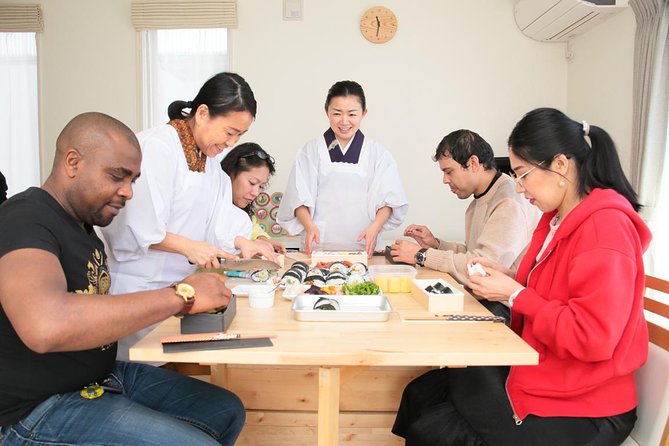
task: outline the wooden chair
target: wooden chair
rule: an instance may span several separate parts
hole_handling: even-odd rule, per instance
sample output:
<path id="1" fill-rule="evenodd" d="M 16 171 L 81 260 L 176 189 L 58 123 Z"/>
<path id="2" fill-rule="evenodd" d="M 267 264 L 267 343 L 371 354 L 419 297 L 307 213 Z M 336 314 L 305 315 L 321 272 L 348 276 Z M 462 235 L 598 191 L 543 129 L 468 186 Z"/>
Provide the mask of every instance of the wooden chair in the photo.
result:
<path id="1" fill-rule="evenodd" d="M 648 361 L 636 374 L 639 399 L 637 410 L 638 419 L 632 432 L 622 446 L 669 446 L 669 305 L 657 299 L 669 299 L 669 281 L 660 279 L 650 276 L 646 276 L 646 290 L 644 301 L 650 341 Z"/>

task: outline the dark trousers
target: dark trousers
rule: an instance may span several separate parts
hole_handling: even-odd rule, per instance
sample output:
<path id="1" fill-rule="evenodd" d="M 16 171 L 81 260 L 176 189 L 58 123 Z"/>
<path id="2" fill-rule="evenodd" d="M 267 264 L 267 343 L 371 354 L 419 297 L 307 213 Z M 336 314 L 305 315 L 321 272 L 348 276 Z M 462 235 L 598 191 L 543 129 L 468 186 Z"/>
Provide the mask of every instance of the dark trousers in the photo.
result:
<path id="1" fill-rule="evenodd" d="M 527 416 L 520 425 L 515 425 L 512 409 L 505 390 L 505 383 L 509 367 L 469 367 L 460 369 L 441 369 L 431 371 L 413 380 L 405 389 L 392 432 L 406 439 L 406 446 L 523 446 L 527 445 L 554 446 L 611 446 L 620 445 L 630 433 L 636 420 L 636 410 L 612 417 L 592 418 Z"/>

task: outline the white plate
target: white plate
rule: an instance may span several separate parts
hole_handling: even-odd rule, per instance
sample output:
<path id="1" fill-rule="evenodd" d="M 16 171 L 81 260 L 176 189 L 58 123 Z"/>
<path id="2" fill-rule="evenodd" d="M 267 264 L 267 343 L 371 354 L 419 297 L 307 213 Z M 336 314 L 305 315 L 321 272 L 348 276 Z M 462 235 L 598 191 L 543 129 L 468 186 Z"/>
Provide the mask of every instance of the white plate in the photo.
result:
<path id="1" fill-rule="evenodd" d="M 284 299 L 292 301 L 297 295 L 303 294 L 306 290 L 310 288 L 310 285 L 300 284 L 295 284 L 291 286 L 283 289 L 282 295 Z"/>
<path id="2" fill-rule="evenodd" d="M 250 292 L 256 290 L 261 291 L 268 291 L 276 288 L 276 285 L 258 284 L 241 284 L 236 286 L 231 289 L 232 294 L 239 296 L 248 296 Z"/>

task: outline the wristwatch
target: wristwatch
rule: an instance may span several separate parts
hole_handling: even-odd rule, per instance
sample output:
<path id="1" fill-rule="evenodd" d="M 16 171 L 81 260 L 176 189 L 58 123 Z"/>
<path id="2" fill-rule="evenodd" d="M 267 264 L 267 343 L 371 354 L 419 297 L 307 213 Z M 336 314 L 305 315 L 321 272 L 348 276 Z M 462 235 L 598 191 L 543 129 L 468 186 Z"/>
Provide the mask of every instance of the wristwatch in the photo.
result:
<path id="1" fill-rule="evenodd" d="M 171 286 L 175 289 L 175 294 L 184 300 L 184 304 L 180 312 L 176 314 L 177 316 L 182 315 L 188 314 L 193 306 L 195 299 L 195 289 L 190 285 L 186 283 L 177 283 Z"/>
<path id="2" fill-rule="evenodd" d="M 424 264 L 426 260 L 426 256 L 427 248 L 421 248 L 416 252 L 415 256 L 415 260 L 416 264 L 422 267 Z"/>

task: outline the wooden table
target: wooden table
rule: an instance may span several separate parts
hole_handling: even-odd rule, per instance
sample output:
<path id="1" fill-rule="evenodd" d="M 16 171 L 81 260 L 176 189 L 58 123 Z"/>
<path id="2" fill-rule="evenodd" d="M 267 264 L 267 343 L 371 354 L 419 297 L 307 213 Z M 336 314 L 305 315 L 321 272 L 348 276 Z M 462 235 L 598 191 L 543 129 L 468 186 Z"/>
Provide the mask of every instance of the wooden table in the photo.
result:
<path id="1" fill-rule="evenodd" d="M 245 334 L 274 334 L 273 347 L 234 349 L 163 354 L 159 337 L 179 334 L 179 320 L 171 317 L 129 350 L 131 360 L 214 364 L 212 368 L 212 383 L 226 384 L 226 366 L 217 367 L 216 364 L 275 365 L 318 366 L 318 446 L 334 446 L 338 444 L 339 426 L 339 401 L 340 383 L 371 366 L 456 366 L 493 365 L 533 365 L 538 363 L 538 354 L 504 324 L 488 322 L 403 321 L 401 316 L 427 314 L 408 293 L 386 294 L 394 310 L 387 322 L 304 322 L 293 319 L 290 301 L 284 299 L 278 290 L 274 307 L 267 309 L 250 309 L 246 298 L 237 298 L 237 314 L 229 331 Z M 467 293 L 463 313 L 489 315 L 488 311 Z M 462 290 L 449 275 L 420 268 L 418 278 L 442 278 Z"/>

